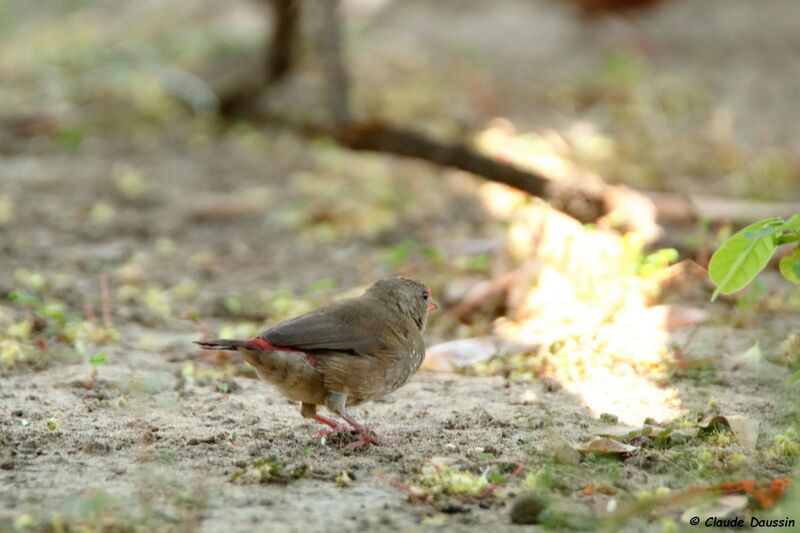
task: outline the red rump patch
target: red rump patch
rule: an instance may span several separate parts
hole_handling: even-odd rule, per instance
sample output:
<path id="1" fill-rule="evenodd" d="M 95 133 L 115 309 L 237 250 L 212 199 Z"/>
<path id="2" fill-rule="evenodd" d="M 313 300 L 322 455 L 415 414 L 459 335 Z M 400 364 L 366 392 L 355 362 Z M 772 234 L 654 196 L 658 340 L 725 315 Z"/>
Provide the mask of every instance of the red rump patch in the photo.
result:
<path id="1" fill-rule="evenodd" d="M 265 351 L 279 351 L 304 352 L 296 348 L 284 346 L 277 346 L 272 344 L 266 340 L 260 337 L 256 337 L 247 341 L 246 347 L 251 349 Z"/>
<path id="2" fill-rule="evenodd" d="M 260 337 L 256 337 L 247 341 L 245 346 L 250 349 L 264 351 L 281 351 L 285 352 L 287 351 L 304 353 L 303 351 L 295 348 L 277 346 L 273 345 L 266 340 Z M 306 359 L 309 364 L 315 368 L 317 365 L 317 359 L 315 355 L 306 353 Z"/>
<path id="3" fill-rule="evenodd" d="M 259 337 L 248 340 L 247 343 L 247 347 L 253 349 L 265 351 L 280 351 L 287 349 L 279 347 L 273 345 L 264 339 Z"/>

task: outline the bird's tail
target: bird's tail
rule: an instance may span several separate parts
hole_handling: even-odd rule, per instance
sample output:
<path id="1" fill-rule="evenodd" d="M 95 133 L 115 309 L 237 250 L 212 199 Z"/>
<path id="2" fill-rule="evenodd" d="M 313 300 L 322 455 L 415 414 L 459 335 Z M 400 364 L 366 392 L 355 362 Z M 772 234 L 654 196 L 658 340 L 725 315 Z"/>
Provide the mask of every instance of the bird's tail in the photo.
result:
<path id="1" fill-rule="evenodd" d="M 280 351 L 282 350 L 295 351 L 290 348 L 284 348 L 273 345 L 264 339 L 257 337 L 247 340 L 225 339 L 216 339 L 205 341 L 193 341 L 204 349 L 229 350 L 235 351 L 240 347 L 258 351 Z"/>
<path id="2" fill-rule="evenodd" d="M 204 349 L 229 350 L 235 351 L 240 347 L 246 347 L 250 341 L 246 340 L 224 339 L 212 339 L 214 340 L 202 341 L 195 341 L 195 344 L 199 345 Z"/>

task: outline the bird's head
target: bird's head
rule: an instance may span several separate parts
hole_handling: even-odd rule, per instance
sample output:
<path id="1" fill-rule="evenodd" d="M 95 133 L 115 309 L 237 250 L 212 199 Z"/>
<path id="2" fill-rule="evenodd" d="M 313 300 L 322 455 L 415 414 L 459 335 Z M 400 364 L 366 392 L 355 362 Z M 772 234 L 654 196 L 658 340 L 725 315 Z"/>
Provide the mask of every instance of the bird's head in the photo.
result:
<path id="1" fill-rule="evenodd" d="M 418 281 L 403 277 L 395 277 L 381 280 L 372 285 L 368 290 L 367 294 L 391 306 L 397 306 L 400 312 L 410 317 L 422 332 L 425 328 L 428 313 L 438 307 L 432 295 L 430 288 Z"/>

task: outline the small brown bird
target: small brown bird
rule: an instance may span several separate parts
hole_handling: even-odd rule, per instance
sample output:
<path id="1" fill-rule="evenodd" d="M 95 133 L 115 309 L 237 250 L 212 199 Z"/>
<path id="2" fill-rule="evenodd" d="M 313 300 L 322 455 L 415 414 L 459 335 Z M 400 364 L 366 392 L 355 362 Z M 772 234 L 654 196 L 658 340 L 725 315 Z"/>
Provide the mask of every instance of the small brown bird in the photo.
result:
<path id="1" fill-rule="evenodd" d="M 361 297 L 337 301 L 306 314 L 274 325 L 255 338 L 246 340 L 221 339 L 196 342 L 205 349 L 238 350 L 262 379 L 272 384 L 289 399 L 301 402 L 301 415 L 331 427 L 332 432 L 346 431 L 345 427 L 333 420 L 317 413 L 317 407 L 323 405 L 343 419 L 359 433 L 364 444 L 382 444 L 375 434 L 348 414 L 346 408 L 387 395 L 406 383 L 418 370 L 425 356 L 425 347 L 422 334 L 425 328 L 428 312 L 437 307 L 429 288 L 420 282 L 407 278 L 397 277 L 377 281 Z"/>

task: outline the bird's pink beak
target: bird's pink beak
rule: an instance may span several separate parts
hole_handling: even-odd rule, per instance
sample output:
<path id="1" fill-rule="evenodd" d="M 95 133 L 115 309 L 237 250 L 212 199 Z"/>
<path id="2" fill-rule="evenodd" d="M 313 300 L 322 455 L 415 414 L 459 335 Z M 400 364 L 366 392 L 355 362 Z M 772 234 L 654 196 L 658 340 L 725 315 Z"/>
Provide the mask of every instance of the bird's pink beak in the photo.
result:
<path id="1" fill-rule="evenodd" d="M 427 308 L 429 312 L 434 310 L 438 308 L 438 304 L 431 298 L 429 302 L 428 303 Z"/>

